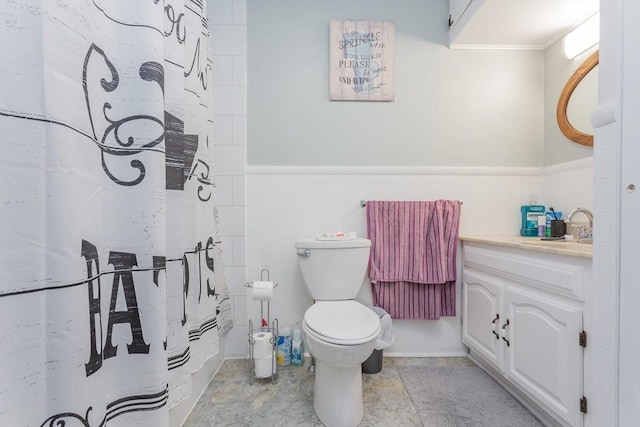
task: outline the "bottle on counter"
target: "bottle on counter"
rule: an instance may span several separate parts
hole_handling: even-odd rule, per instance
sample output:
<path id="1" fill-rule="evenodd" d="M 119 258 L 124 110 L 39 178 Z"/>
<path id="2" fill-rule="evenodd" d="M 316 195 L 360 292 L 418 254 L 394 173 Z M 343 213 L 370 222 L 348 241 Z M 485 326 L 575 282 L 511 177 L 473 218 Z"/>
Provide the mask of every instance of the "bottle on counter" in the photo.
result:
<path id="1" fill-rule="evenodd" d="M 538 220 L 539 216 L 545 217 L 545 205 L 539 205 L 533 204 L 521 206 L 521 223 L 520 236 L 530 236 L 535 237 L 538 233 Z"/>
<path id="2" fill-rule="evenodd" d="M 542 215 L 538 216 L 538 225 L 537 236 L 540 237 L 546 237 L 546 231 L 547 225 L 546 216 Z"/>

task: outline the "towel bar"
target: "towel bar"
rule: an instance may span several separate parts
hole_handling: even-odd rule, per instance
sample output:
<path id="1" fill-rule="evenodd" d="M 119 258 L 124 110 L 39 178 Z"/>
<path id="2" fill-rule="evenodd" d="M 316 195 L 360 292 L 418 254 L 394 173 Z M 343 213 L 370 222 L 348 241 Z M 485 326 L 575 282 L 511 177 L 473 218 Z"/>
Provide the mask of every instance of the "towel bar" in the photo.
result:
<path id="1" fill-rule="evenodd" d="M 361 200 L 360 205 L 361 203 L 361 207 L 365 207 L 367 203 L 367 201 L 365 200 Z M 461 206 L 463 203 L 464 202 L 460 202 Z"/>

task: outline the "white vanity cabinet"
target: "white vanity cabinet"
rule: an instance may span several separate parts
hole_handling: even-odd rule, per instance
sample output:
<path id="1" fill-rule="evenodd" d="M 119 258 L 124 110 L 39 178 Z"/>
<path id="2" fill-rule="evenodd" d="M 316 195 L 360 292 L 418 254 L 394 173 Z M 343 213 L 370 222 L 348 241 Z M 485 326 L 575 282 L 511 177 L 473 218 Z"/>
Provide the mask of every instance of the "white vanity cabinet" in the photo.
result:
<path id="1" fill-rule="evenodd" d="M 517 396 L 523 398 L 526 406 L 548 423 L 566 426 L 584 426 L 585 387 L 584 374 L 586 348 L 581 345 L 581 339 L 585 337 L 588 284 L 591 279 L 591 259 L 536 252 L 523 249 L 495 246 L 464 241 L 463 246 L 463 342 L 470 348 L 470 356 Z"/>

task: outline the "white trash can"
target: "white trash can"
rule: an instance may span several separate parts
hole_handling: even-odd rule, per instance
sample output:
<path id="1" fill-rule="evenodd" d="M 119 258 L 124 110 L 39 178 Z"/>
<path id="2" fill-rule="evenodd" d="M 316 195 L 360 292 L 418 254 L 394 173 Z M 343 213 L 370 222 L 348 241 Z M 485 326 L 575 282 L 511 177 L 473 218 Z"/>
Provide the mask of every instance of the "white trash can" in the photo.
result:
<path id="1" fill-rule="evenodd" d="M 378 338 L 376 341 L 373 352 L 366 361 L 362 363 L 362 372 L 366 374 L 375 374 L 381 372 L 383 361 L 383 350 L 388 347 L 393 343 L 394 339 L 392 328 L 392 321 L 390 315 L 383 309 L 379 307 L 370 307 L 379 316 L 381 324 L 381 330 Z"/>

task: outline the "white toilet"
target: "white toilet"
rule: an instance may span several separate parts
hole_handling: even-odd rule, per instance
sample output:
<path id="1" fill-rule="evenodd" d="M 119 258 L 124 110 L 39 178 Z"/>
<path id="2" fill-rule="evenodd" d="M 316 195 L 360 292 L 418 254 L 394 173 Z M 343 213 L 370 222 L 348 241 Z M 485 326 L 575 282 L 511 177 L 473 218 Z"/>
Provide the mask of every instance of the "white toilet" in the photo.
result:
<path id="1" fill-rule="evenodd" d="M 380 331 L 379 317 L 369 308 L 354 300 L 360 289 L 366 270 L 371 242 L 366 239 L 323 241 L 312 239 L 302 239 L 295 242 L 302 274 L 306 285 L 315 303 L 305 311 L 302 326 L 309 351 L 315 358 L 314 407 L 319 420 L 327 427 L 353 427 L 359 424 L 363 416 L 362 383 L 361 365 L 371 354 Z"/>

